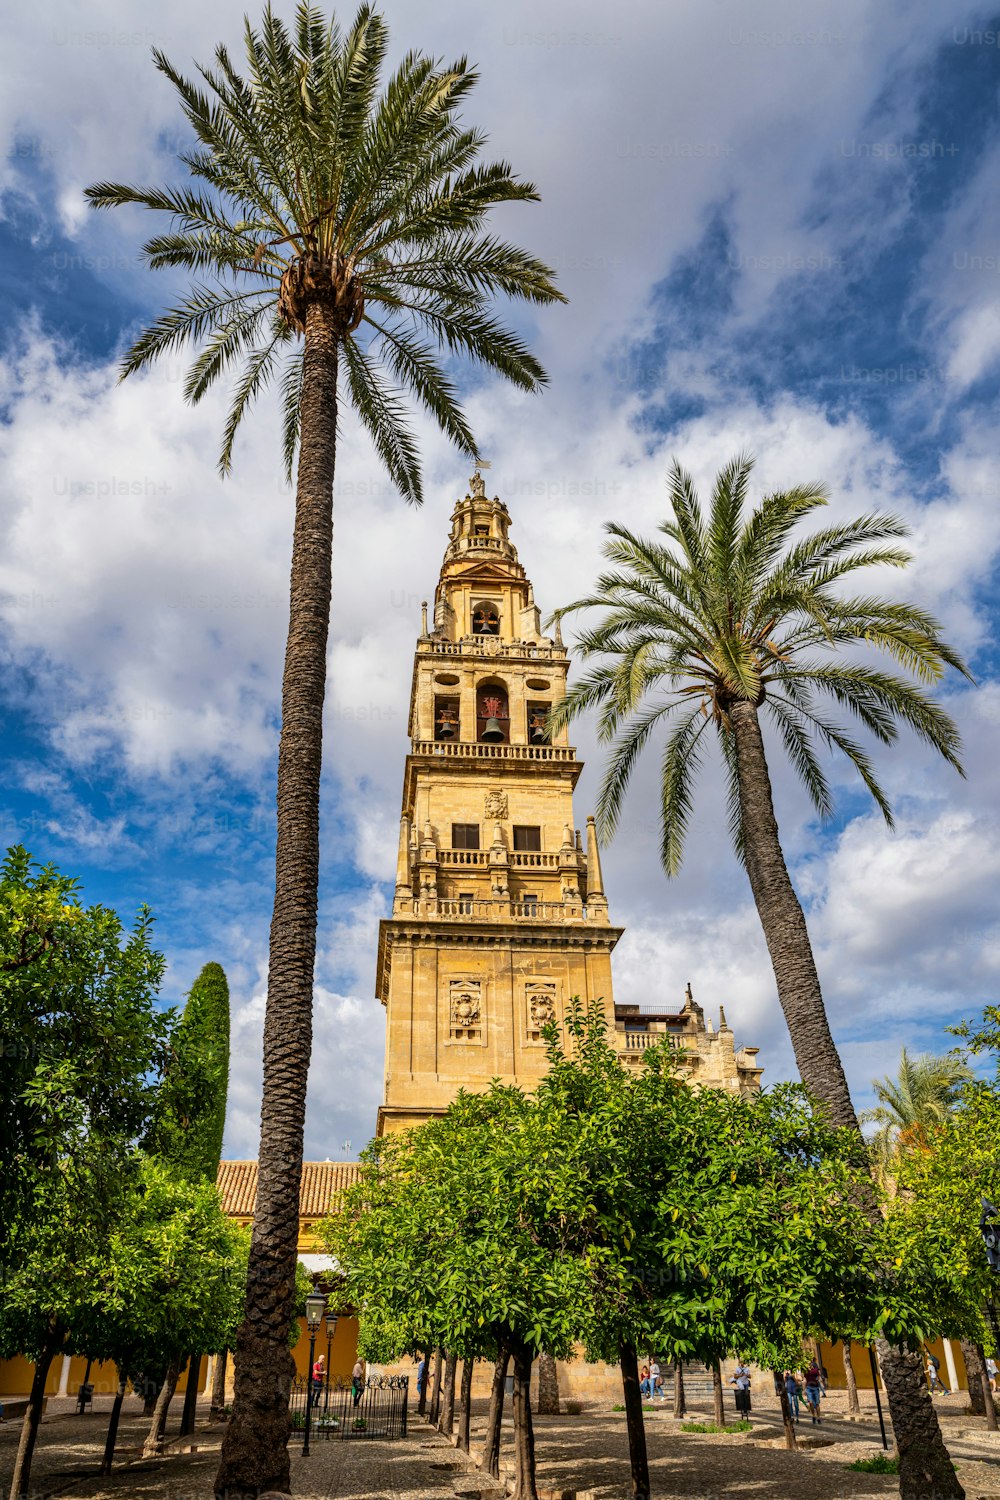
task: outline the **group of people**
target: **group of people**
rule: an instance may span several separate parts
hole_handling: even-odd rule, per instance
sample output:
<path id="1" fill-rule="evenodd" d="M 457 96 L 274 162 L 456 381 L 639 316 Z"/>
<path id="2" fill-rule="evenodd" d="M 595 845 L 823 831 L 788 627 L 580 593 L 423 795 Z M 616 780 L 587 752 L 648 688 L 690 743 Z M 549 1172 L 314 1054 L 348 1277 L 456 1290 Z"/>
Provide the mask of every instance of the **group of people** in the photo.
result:
<path id="1" fill-rule="evenodd" d="M 325 1355 L 320 1354 L 312 1366 L 310 1401 L 311 1405 L 318 1406 L 327 1380 Z M 366 1362 L 359 1356 L 356 1360 L 351 1373 L 352 1396 L 354 1406 L 358 1405 L 366 1384 Z"/>
<path id="2" fill-rule="evenodd" d="M 938 1392 L 948 1395 L 952 1394 L 940 1378 L 940 1361 L 933 1352 L 927 1351 L 926 1372 L 930 1390 L 932 1395 Z M 1000 1386 L 998 1386 L 998 1367 L 995 1358 L 987 1356 L 985 1360 L 986 1373 L 992 1389 L 995 1393 L 1000 1393 Z"/>
<path id="3" fill-rule="evenodd" d="M 804 1399 L 813 1425 L 822 1424 L 820 1413 L 820 1404 L 827 1387 L 827 1376 L 825 1368 L 815 1358 L 801 1371 L 785 1369 L 782 1378 L 789 1405 L 790 1413 L 794 1422 L 799 1422 L 801 1414 L 800 1398 Z"/>

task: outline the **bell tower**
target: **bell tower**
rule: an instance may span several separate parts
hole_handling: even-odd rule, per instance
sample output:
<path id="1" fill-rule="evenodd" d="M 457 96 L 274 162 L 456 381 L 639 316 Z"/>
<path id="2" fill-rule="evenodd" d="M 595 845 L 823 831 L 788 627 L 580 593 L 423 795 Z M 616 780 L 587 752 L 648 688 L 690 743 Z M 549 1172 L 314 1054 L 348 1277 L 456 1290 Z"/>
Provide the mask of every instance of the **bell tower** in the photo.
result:
<path id="1" fill-rule="evenodd" d="M 564 729 L 550 737 L 546 724 L 549 707 L 565 695 L 569 660 L 559 634 L 544 637 L 532 588 L 509 537 L 511 518 L 500 498 L 489 499 L 479 470 L 456 505 L 429 624 L 426 605 L 414 660 L 393 913 L 380 924 L 377 994 L 387 1010 L 385 1093 L 376 1128 L 380 1134 L 419 1123 L 444 1110 L 459 1088 L 484 1089 L 494 1077 L 531 1088 L 546 1069 L 542 1028 L 549 1019 L 561 1020 L 568 997 L 602 998 L 610 1026 L 615 1024 L 610 955 L 623 930 L 610 924 L 593 821 L 588 818 L 585 838 L 575 824 L 572 795 L 582 767 Z"/>

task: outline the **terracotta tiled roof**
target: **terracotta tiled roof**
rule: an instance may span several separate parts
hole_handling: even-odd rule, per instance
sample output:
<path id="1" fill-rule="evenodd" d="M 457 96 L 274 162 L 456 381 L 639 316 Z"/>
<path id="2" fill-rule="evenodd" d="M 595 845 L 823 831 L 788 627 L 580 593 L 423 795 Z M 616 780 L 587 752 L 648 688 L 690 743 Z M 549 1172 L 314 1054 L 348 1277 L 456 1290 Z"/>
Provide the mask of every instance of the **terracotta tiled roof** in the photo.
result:
<path id="1" fill-rule="evenodd" d="M 301 1218 L 321 1218 L 328 1212 L 333 1199 L 357 1179 L 359 1170 L 357 1163 L 322 1162 L 303 1162 L 299 1212 Z M 257 1161 L 224 1161 L 220 1162 L 217 1184 L 221 1195 L 224 1212 L 232 1217 L 252 1217 L 257 1184 Z"/>

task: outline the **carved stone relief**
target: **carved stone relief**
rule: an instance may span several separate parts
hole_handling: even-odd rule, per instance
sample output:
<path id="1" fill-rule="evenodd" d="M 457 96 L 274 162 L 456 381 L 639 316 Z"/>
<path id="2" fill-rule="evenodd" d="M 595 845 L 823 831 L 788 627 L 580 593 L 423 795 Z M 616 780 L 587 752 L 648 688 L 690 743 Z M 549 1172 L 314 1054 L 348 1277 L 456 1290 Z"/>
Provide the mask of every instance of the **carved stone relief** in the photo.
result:
<path id="1" fill-rule="evenodd" d="M 543 1027 L 556 1018 L 556 986 L 555 982 L 529 981 L 526 985 L 526 1032 L 528 1041 L 540 1041 Z"/>
<path id="2" fill-rule="evenodd" d="M 451 1037 L 458 1040 L 480 1040 L 482 1025 L 482 985 L 480 980 L 459 979 L 450 981 L 449 1012 Z"/>
<path id="3" fill-rule="evenodd" d="M 488 791 L 485 795 L 485 818 L 495 820 L 506 820 L 508 816 L 508 798 L 506 792 L 500 791 Z"/>

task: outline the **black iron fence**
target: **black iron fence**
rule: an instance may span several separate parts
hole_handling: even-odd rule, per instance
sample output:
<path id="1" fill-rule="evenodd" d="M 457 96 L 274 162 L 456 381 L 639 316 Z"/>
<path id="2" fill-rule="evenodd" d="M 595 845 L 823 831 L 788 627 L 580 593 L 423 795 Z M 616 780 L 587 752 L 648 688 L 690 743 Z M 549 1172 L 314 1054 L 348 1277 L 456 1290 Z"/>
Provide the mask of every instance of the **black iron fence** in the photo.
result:
<path id="1" fill-rule="evenodd" d="M 340 1377 L 314 1383 L 298 1377 L 292 1384 L 289 1407 L 292 1423 L 292 1437 L 303 1437 L 306 1425 L 307 1400 L 311 1394 L 310 1438 L 371 1438 L 392 1439 L 406 1437 L 407 1428 L 408 1376 L 382 1376 L 369 1379 L 359 1386 Z"/>

